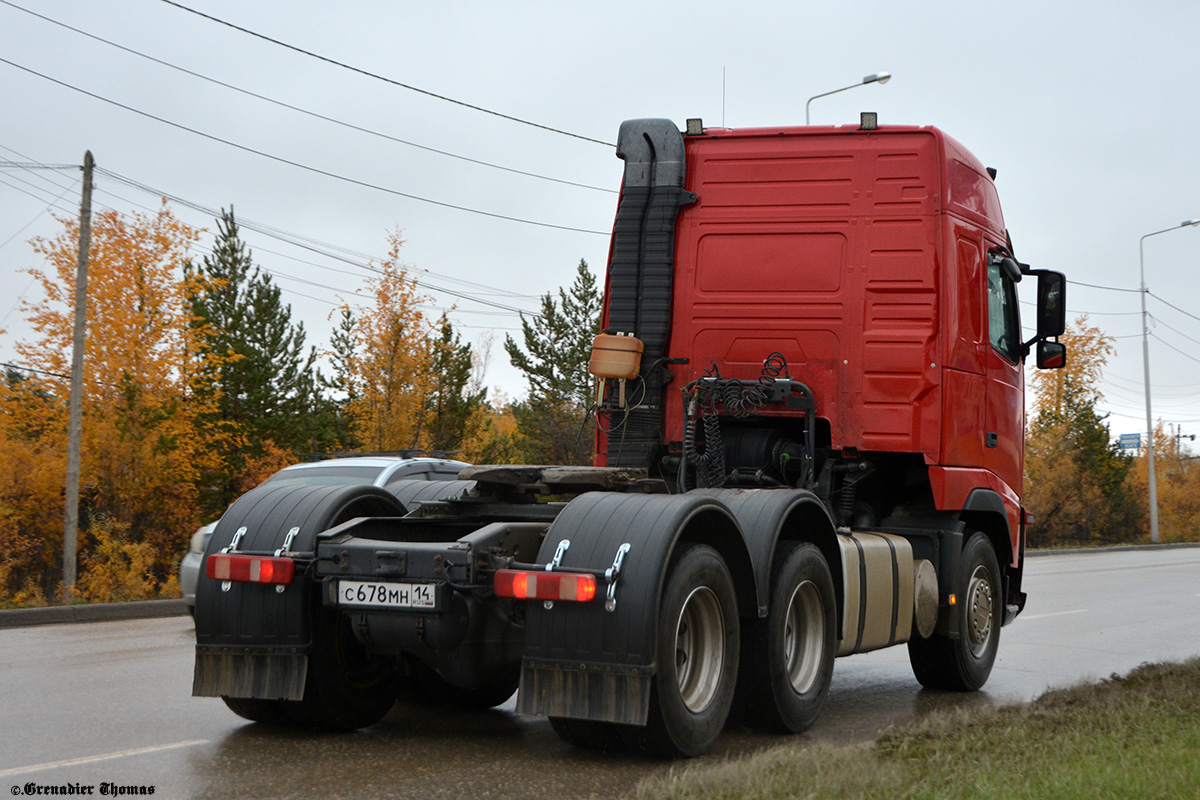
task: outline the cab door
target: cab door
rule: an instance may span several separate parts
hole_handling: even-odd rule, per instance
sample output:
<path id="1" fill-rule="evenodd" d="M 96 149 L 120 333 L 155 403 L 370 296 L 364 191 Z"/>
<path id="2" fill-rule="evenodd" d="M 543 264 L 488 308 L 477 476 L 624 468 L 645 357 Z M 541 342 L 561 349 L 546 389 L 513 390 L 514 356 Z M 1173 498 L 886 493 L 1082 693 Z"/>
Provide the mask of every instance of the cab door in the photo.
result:
<path id="1" fill-rule="evenodd" d="M 986 358 L 986 401 L 983 464 L 1019 495 L 1021 489 L 1023 462 L 1024 402 L 1021 326 L 1015 282 L 1010 274 L 993 258 L 988 258 L 987 281 L 989 346 Z"/>

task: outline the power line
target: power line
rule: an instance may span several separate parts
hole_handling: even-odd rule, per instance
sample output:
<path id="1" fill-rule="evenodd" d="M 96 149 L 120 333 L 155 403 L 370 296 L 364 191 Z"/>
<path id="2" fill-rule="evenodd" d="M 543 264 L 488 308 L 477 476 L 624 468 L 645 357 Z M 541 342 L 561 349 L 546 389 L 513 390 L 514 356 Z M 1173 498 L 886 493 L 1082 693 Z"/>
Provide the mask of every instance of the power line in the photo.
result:
<path id="1" fill-rule="evenodd" d="M 61 164 L 55 165 L 35 163 L 37 162 L 24 163 L 8 161 L 0 161 L 0 168 L 11 169 L 33 170 L 37 169 L 52 170 L 77 170 L 82 168 L 77 164 Z M 0 0 L 1 3 L 5 0 Z"/>
<path id="2" fill-rule="evenodd" d="M 359 254 L 353 250 L 322 242 L 248 220 L 238 219 L 239 227 L 245 228 L 327 257 L 344 262 L 365 271 L 382 274 L 381 270 L 373 267 L 368 263 L 363 263 L 296 241 L 292 238 L 315 243 L 320 246 L 358 255 L 369 260 L 372 256 L 365 254 Z M 218 211 L 142 184 L 112 171 L 97 167 L 96 171 L 117 181 L 159 197 L 163 197 L 183 206 L 212 217 L 220 217 Z M 507 313 L 526 314 L 532 317 L 541 317 L 533 312 L 448 289 L 432 285 L 409 276 L 416 285 L 431 291 L 438 291 L 461 299 L 486 305 L 501 309 Z M 100 190 L 153 213 L 154 210 L 108 191 Z M 335 269 L 326 265 L 321 265 L 314 262 L 300 261 L 311 265 L 325 269 Z M 271 252 L 276 255 L 298 261 L 294 257 L 261 248 L 265 252 Z M 469 281 L 462 281 L 451 276 L 441 276 L 442 278 L 472 284 Z M 501 294 L 505 293 L 501 290 L 480 284 L 473 284 L 485 288 L 493 289 Z M 294 293 L 312 299 L 316 299 L 290 289 Z M 528 296 L 511 293 L 515 298 Z M 33 195 L 17 187 L 12 187 L 27 194 Z M 206 250 L 202 246 L 196 246 L 200 250 Z"/>
<path id="3" fill-rule="evenodd" d="M 1148 295 L 1163 303 L 1173 309 L 1195 320 L 1200 321 L 1200 317 L 1190 313 L 1176 306 L 1155 294 L 1147 290 Z"/>
<path id="4" fill-rule="evenodd" d="M 76 33 L 155 63 L 236 92 L 303 114 L 354 130 L 425 151 L 483 166 L 538 179 L 581 188 L 616 194 L 613 189 L 562 179 L 505 166 L 439 149 L 403 139 L 296 106 L 219 80 L 144 53 L 27 9 L 6 0 L 0 0 L 0 3 Z"/>
<path id="5" fill-rule="evenodd" d="M 1140 293 L 1140 289 L 1113 287 L 1087 283 L 1074 280 L 1067 280 L 1068 284 L 1076 285 L 1090 288 L 1110 291 L 1134 293 Z M 0 0 L 1 3 L 6 0 Z"/>
<path id="6" fill-rule="evenodd" d="M 1105 312 L 1067 309 L 1067 312 L 1072 314 L 1108 316 L 1140 316 L 1140 312 Z M 1019 304 L 1036 309 L 1037 303 L 1021 300 Z"/>
<path id="7" fill-rule="evenodd" d="M 70 376 L 22 366 L 5 362 L 0 362 L 0 366 L 11 368 L 16 370 L 55 377 L 63 379 L 70 380 Z"/>
<path id="8" fill-rule="evenodd" d="M 1152 315 L 1149 315 L 1152 320 L 1186 339 L 1195 343 L 1200 344 L 1200 339 L 1196 339 L 1178 330 L 1159 318 Z"/>
<path id="9" fill-rule="evenodd" d="M 361 270 L 380 272 L 367 264 L 327 252 L 333 251 L 368 261 L 375 259 L 373 255 L 330 243 L 251 220 L 237 217 L 238 226 L 357 267 Z M 165 198 L 185 207 L 198 211 L 214 218 L 222 216 L 220 211 L 197 203 L 139 182 L 109 170 L 97 167 L 97 171 L 117 181 L 157 197 Z M 421 269 L 439 279 L 488 290 L 497 295 L 529 300 L 533 296 L 509 291 L 430 270 Z M 445 290 L 462 298 L 496 306 L 490 301 L 481 300 L 471 295 L 459 294 Z M 500 305 L 503 309 L 522 311 L 508 306 Z M 312 264 L 329 270 L 327 266 Z"/>
<path id="10" fill-rule="evenodd" d="M 335 173 L 258 150 L 163 118 L 110 99 L 28 68 L 4 58 L 0 58 L 0 62 L 100 101 L 178 129 L 273 161 L 355 185 L 442 207 L 507 221 L 573 232 L 605 236 L 609 235 L 602 231 L 538 221 L 491 212 L 415 195 Z"/>
<path id="11" fill-rule="evenodd" d="M 1153 333 L 1149 333 L 1150 337 L 1153 338 L 1174 351 L 1183 356 L 1200 364 L 1200 359 L 1199 359 L 1172 345 Z"/>
<path id="12" fill-rule="evenodd" d="M 362 270 L 378 274 L 383 272 L 369 263 L 363 263 L 341 255 L 321 249 L 323 247 L 359 256 L 369 261 L 372 256 L 349 249 L 323 242 L 249 220 L 238 219 L 239 226 L 335 260 L 341 261 Z M 221 216 L 218 211 L 146 185 L 109 170 L 97 166 L 96 171 L 116 181 L 158 197 L 166 198 L 185 207 L 215 218 Z M 541 318 L 539 313 L 500 303 L 432 284 L 418 279 L 410 273 L 406 277 L 420 287 L 430 291 L 440 292 L 468 301 L 490 306 L 511 314 L 526 315 L 532 318 Z M 508 293 L 500 289 L 440 274 L 440 278 L 493 290 L 500 294 L 508 294 L 513 297 L 524 298 L 530 296 L 513 293 Z M 328 266 L 300 260 L 284 254 L 274 254 L 325 269 L 336 269 Z M 118 198 L 150 211 L 155 210 L 114 194 Z M 19 154 L 24 158 L 28 157 L 2 145 L 3 149 Z M 307 295 L 287 289 L 295 294 L 317 300 Z M 423 270 L 429 274 L 439 275 L 433 271 Z M 109 195 L 114 193 L 102 190 Z M 265 252 L 272 252 L 263 248 Z"/>
<path id="13" fill-rule="evenodd" d="M 51 201 L 36 215 L 3 242 L 0 242 L 0 249 L 6 246 L 47 212 L 52 208 L 56 207 L 54 204 L 61 200 L 74 186 L 68 186 L 56 197 Z"/>
<path id="14" fill-rule="evenodd" d="M 39 196 L 32 191 L 20 187 L 0 177 L 0 183 L 26 195 L 44 204 L 50 205 L 54 205 L 56 200 L 47 201 L 45 197 Z M 48 192 L 44 188 L 37 186 L 26 181 L 19 181 L 35 190 L 41 192 Z"/>
<path id="15" fill-rule="evenodd" d="M 416 87 L 312 52 L 204 13 L 170 0 L 161 0 L 166 4 L 260 39 L 321 61 L 415 92 L 477 111 L 558 134 L 610 147 L 616 147 L 611 143 L 559 129 L 489 109 Z"/>

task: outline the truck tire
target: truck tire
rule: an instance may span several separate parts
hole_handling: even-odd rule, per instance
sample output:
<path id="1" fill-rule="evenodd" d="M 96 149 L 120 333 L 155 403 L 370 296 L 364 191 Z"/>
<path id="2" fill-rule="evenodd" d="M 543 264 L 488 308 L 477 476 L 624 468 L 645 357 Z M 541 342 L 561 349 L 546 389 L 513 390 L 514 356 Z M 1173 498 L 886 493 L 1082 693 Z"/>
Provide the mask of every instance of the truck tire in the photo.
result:
<path id="1" fill-rule="evenodd" d="M 739 622 L 734 585 L 728 566 L 719 553 L 707 544 L 683 545 L 671 559 L 659 608 L 658 629 L 658 669 L 651 686 L 648 726 L 631 730 L 633 742 L 649 752 L 668 757 L 695 756 L 706 752 L 719 736 L 729 715 L 737 680 L 739 648 Z"/>
<path id="2" fill-rule="evenodd" d="M 630 726 L 615 723 L 559 717 L 549 717 L 551 727 L 562 740 L 574 746 L 586 749 L 609 752 L 621 752 L 627 750 L 636 734 L 630 731 Z"/>
<path id="3" fill-rule="evenodd" d="M 456 686 L 448 682 L 432 668 L 421 662 L 413 664 L 411 681 L 418 685 L 412 687 L 417 699 L 433 705 L 470 711 L 487 710 L 503 704 L 517 691 L 520 677 L 519 666 L 495 676 L 488 682 L 479 687 L 471 689 Z"/>
<path id="4" fill-rule="evenodd" d="M 816 719 L 828 695 L 836 649 L 836 601 L 831 574 L 823 553 L 812 543 L 782 542 L 775 553 L 768 617 L 754 621 L 747 637 L 739 706 L 746 709 L 745 721 L 754 727 L 768 731 L 797 733 L 808 729 Z"/>
<path id="5" fill-rule="evenodd" d="M 325 729 L 349 731 L 370 726 L 382 719 L 396 702 L 399 690 L 399 671 L 394 660 L 385 656 L 369 653 L 364 645 L 355 638 L 347 617 L 335 609 L 317 608 L 313 622 L 314 647 L 310 654 L 303 700 L 286 703 L 288 713 L 296 723 Z"/>
<path id="6" fill-rule="evenodd" d="M 989 677 L 997 653 L 1002 616 L 1002 595 L 998 563 L 992 544 L 984 534 L 977 532 L 963 546 L 960 574 L 964 582 L 958 589 L 959 605 L 951 624 L 957 626 L 958 637 L 954 639 L 937 633 L 927 639 L 916 637 L 908 642 L 910 661 L 915 677 L 926 688 L 959 691 L 973 691 L 982 687 Z"/>
<path id="7" fill-rule="evenodd" d="M 238 698 L 222 696 L 222 700 L 230 710 L 239 716 L 251 721 L 269 724 L 293 724 L 293 719 L 288 710 L 289 701 L 246 698 Z"/>

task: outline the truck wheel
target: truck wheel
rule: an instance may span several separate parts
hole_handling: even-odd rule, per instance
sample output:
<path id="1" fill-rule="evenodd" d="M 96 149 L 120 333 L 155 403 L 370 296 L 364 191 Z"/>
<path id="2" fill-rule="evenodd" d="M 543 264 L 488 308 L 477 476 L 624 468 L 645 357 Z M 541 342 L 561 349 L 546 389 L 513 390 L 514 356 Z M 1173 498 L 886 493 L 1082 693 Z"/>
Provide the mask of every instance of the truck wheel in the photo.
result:
<path id="1" fill-rule="evenodd" d="M 552 728 L 562 740 L 574 746 L 587 749 L 610 752 L 622 752 L 629 748 L 629 726 L 615 723 L 559 717 L 550 717 L 549 720 Z"/>
<path id="2" fill-rule="evenodd" d="M 500 673 L 482 686 L 472 689 L 458 687 L 448 682 L 432 668 L 421 662 L 417 662 L 412 668 L 413 672 L 412 680 L 419 684 L 416 694 L 421 700 L 425 700 L 434 705 L 471 711 L 487 710 L 503 704 L 517 691 L 520 677 L 520 667 Z"/>
<path id="3" fill-rule="evenodd" d="M 965 578 L 958 594 L 959 602 L 951 624 L 957 626 L 958 637 L 954 639 L 936 633 L 927 639 L 916 637 L 908 642 L 910 661 L 915 677 L 926 688 L 960 691 L 973 691 L 982 687 L 989 677 L 996 656 L 1002 619 L 1002 598 L 999 567 L 993 547 L 984 533 L 974 533 L 963 548 L 960 574 Z"/>
<path id="4" fill-rule="evenodd" d="M 336 610 L 321 608 L 316 611 L 313 623 L 313 650 L 310 654 L 303 700 L 287 703 L 288 712 L 296 722 L 321 728 L 337 730 L 355 730 L 373 725 L 384 717 L 396 702 L 399 689 L 399 673 L 393 660 L 384 656 L 369 653 L 364 645 L 354 637 L 348 618 Z"/>
<path id="5" fill-rule="evenodd" d="M 245 698 L 238 698 L 222 696 L 222 700 L 231 711 L 245 719 L 256 722 L 272 724 L 292 724 L 294 721 L 288 710 L 289 701 Z"/>
<path id="6" fill-rule="evenodd" d="M 686 545 L 674 556 L 667 575 L 658 618 L 658 670 L 651 687 L 649 720 L 645 729 L 634 729 L 633 740 L 646 750 L 669 757 L 696 756 L 708 750 L 719 735 L 729 715 L 737 679 L 739 644 L 739 624 L 734 586 L 727 564 L 716 550 L 705 544 Z"/>
<path id="7" fill-rule="evenodd" d="M 832 579 L 827 562 L 818 548 L 810 543 L 783 542 L 777 549 L 772 577 L 769 617 L 755 621 L 748 637 L 746 661 L 740 687 L 748 722 L 755 727 L 776 732 L 802 732 L 813 724 L 827 697 L 833 671 L 836 637 L 836 603 Z"/>

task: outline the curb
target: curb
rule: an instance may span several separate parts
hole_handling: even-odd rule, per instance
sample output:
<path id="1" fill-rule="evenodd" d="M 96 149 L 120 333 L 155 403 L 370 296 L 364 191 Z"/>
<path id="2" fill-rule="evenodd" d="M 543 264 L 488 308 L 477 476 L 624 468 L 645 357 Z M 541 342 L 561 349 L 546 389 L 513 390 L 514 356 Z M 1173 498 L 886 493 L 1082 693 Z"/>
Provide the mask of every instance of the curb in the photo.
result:
<path id="1" fill-rule="evenodd" d="M 0 629 L 24 627 L 51 624 L 92 622 L 180 616 L 187 613 L 187 608 L 182 599 L 170 599 L 130 602 L 89 604 L 20 609 L 0 610 Z"/>

